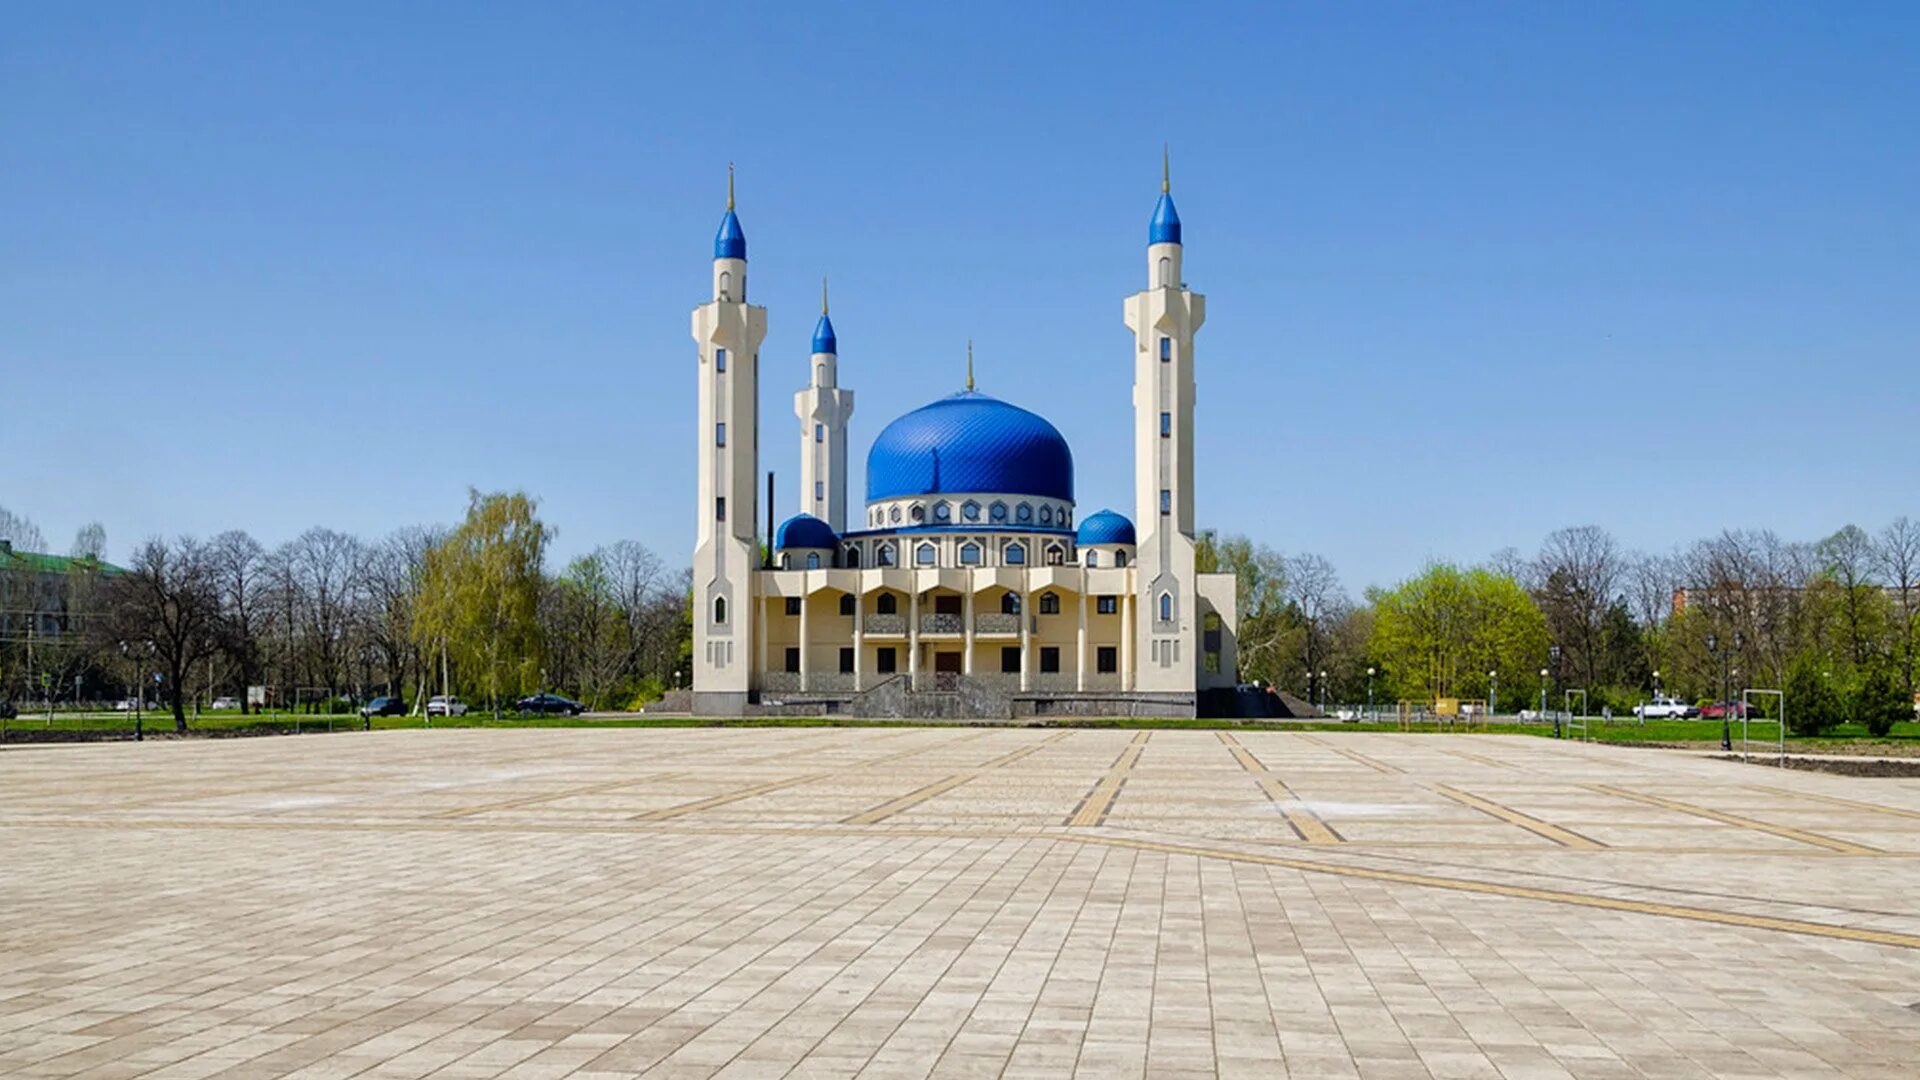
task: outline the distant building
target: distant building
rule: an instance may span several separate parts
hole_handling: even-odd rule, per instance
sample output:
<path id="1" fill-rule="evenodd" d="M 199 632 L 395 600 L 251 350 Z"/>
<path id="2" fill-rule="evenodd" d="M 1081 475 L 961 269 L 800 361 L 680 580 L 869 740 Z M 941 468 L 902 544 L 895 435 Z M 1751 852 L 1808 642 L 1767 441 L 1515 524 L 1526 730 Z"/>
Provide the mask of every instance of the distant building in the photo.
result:
<path id="1" fill-rule="evenodd" d="M 102 560 L 17 551 L 10 540 L 0 539 L 0 643 L 10 647 L 59 642 L 83 634 L 88 621 L 98 612 L 97 593 L 103 580 L 126 571 Z"/>

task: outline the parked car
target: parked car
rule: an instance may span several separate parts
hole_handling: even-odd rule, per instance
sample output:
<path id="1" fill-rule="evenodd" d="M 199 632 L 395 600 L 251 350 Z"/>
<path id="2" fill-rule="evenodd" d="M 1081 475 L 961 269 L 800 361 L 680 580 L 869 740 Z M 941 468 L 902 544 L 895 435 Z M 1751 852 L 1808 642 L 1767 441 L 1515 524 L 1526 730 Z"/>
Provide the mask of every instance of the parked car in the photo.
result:
<path id="1" fill-rule="evenodd" d="M 1698 713 L 1702 719 L 1738 719 L 1745 718 L 1748 714 L 1748 706 L 1741 702 L 1714 702 L 1699 708 Z"/>
<path id="2" fill-rule="evenodd" d="M 123 712 L 133 712 L 138 710 L 140 704 L 134 699 L 121 699 L 114 702 L 112 707 L 114 711 Z"/>
<path id="3" fill-rule="evenodd" d="M 359 715 L 366 719 L 375 716 L 400 716 L 405 714 L 406 710 L 403 699 L 397 696 L 383 696 L 372 699 L 359 709 Z"/>
<path id="4" fill-rule="evenodd" d="M 554 715 L 567 714 L 577 716 L 582 714 L 585 709 L 583 704 L 556 694 L 541 693 L 519 699 L 515 705 L 517 712 L 541 715 Z"/>
<path id="5" fill-rule="evenodd" d="M 214 711 L 225 710 L 237 710 L 241 707 L 239 699 L 229 696 L 214 699 L 210 707 Z"/>
<path id="6" fill-rule="evenodd" d="M 470 707 L 458 698 L 453 696 L 433 696 L 424 708 L 427 716 L 457 717 L 466 715 Z"/>
<path id="7" fill-rule="evenodd" d="M 1657 694 L 1651 702 L 1642 703 L 1634 708 L 1634 714 L 1641 719 L 1681 719 L 1699 716 L 1699 710 L 1691 705 L 1664 695 Z"/>

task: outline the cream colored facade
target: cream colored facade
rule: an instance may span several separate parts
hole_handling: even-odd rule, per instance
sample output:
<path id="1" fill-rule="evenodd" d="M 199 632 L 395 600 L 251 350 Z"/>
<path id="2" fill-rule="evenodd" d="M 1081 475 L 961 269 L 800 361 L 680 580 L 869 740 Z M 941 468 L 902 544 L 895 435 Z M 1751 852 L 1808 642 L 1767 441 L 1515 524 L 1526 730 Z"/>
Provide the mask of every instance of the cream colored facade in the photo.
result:
<path id="1" fill-rule="evenodd" d="M 1125 321 L 1134 336 L 1135 517 L 1131 525 L 1110 511 L 1083 516 L 1071 495 L 1071 460 L 1059 469 L 993 461 L 998 423 L 1019 428 L 1006 442 L 1019 454 L 1036 427 L 1059 437 L 1043 419 L 972 390 L 953 399 L 969 419 L 953 422 L 953 446 L 932 448 L 933 478 L 875 489 L 876 469 L 910 470 L 914 462 L 881 461 L 884 431 L 868 461 L 869 503 L 849 524 L 846 435 L 853 394 L 840 385 L 838 347 L 824 309 L 795 412 L 800 422 L 799 501 L 803 514 L 782 524 L 767 567 L 754 567 L 757 433 L 733 427 L 752 423 L 766 313 L 745 303 L 744 236 L 727 243 L 732 203 L 716 247 L 714 299 L 695 310 L 694 333 L 701 346 L 700 545 L 696 552 L 695 709 L 730 716 L 761 706 L 851 708 L 878 687 L 903 687 L 914 694 L 953 695 L 970 686 L 991 690 L 1033 711 L 1112 710 L 1118 705 L 1180 716 L 1206 710 L 1209 692 L 1235 686 L 1235 590 L 1232 575 L 1196 573 L 1193 438 L 1195 389 L 1194 338 L 1205 317 L 1205 300 L 1182 282 L 1178 222 L 1164 185 L 1147 252 L 1148 287 L 1125 302 Z M 718 348 L 752 360 L 714 371 Z M 967 488 L 965 475 L 986 475 L 1005 483 Z M 717 498 L 728 499 L 728 521 L 714 518 Z M 949 475 L 942 480 L 940 453 L 949 451 Z M 712 428 L 729 423 L 724 447 Z"/>

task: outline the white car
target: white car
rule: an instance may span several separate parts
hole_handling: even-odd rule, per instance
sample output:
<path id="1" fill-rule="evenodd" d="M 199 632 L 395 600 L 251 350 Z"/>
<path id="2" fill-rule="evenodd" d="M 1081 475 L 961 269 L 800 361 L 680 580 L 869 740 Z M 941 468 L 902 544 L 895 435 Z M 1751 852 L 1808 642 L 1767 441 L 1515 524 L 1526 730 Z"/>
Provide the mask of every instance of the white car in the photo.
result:
<path id="1" fill-rule="evenodd" d="M 1653 701 L 1640 704 L 1634 708 L 1634 715 L 1642 720 L 1651 719 L 1680 719 L 1698 716 L 1698 710 L 1692 706 L 1680 701 L 1664 695 L 1656 695 Z"/>
<path id="2" fill-rule="evenodd" d="M 228 696 L 215 699 L 211 704 L 211 709 L 216 711 L 223 710 L 237 710 L 241 707 L 239 699 Z"/>
<path id="3" fill-rule="evenodd" d="M 435 696 L 430 698 L 425 708 L 425 714 L 430 717 L 435 716 L 458 717 L 463 716 L 468 712 L 469 706 L 456 697 L 448 696 Z"/>
<path id="4" fill-rule="evenodd" d="M 113 703 L 113 710 L 121 712 L 131 712 L 137 710 L 138 705 L 135 699 L 121 699 Z"/>

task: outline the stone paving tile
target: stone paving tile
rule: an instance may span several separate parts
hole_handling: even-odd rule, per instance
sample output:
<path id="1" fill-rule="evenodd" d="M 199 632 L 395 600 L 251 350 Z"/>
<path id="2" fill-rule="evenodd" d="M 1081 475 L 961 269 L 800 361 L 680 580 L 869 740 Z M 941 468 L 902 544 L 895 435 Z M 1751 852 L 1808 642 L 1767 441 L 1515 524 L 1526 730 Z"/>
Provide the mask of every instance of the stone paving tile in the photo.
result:
<path id="1" fill-rule="evenodd" d="M 1920 783 L 1796 773 L 1663 753 L 1519 737 L 1190 731 L 714 729 L 445 731 L 41 748 L 0 752 L 0 901 L 13 916 L 0 936 L 0 1077 L 199 1077 L 1126 1076 L 1460 1077 L 1909 1076 L 1920 1055 L 1920 842 Z M 1310 844 L 1289 818 L 1322 822 L 1333 834 Z"/>

